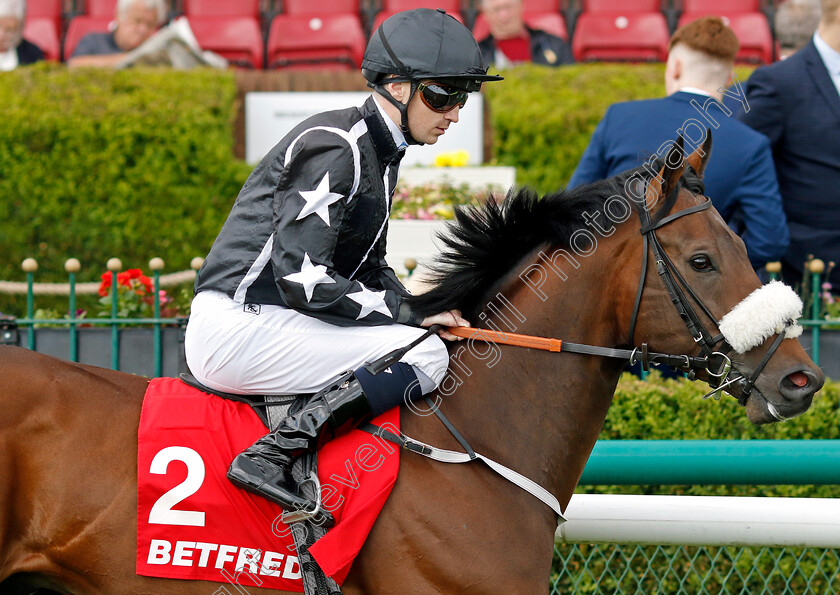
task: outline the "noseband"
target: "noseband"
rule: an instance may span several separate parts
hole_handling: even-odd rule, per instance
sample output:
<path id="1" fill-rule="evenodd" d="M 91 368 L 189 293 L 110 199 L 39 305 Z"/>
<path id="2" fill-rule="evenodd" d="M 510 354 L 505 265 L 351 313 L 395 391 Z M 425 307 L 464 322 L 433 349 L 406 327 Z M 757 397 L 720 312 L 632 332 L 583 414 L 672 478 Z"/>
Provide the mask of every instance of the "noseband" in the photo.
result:
<path id="1" fill-rule="evenodd" d="M 733 385 L 740 385 L 739 405 L 744 406 L 759 376 L 785 337 L 786 328 L 781 330 L 750 377 L 746 378 L 733 368 L 729 354 L 733 349 L 722 333 L 713 336 L 706 328 L 691 303 L 688 296 L 719 329 L 720 322 L 687 283 L 662 247 L 656 234 L 656 230 L 682 217 L 706 210 L 712 206 L 711 198 L 705 197 L 704 202 L 669 215 L 652 224 L 648 209 L 643 206 L 639 211 L 643 241 L 643 256 L 641 274 L 631 318 L 628 343 L 633 346 L 636 323 L 645 284 L 649 258 L 649 251 L 653 253 L 657 271 L 674 306 L 700 350 L 700 355 L 694 357 L 682 356 L 683 361 L 677 365 L 667 362 L 672 367 L 688 373 L 688 377 L 693 380 L 698 370 L 706 370 L 709 377 L 707 381 L 713 389 L 704 398 L 714 397 L 719 400 L 722 390 Z M 648 370 L 651 364 L 658 365 L 659 361 L 647 353 L 647 347 L 644 343 L 641 349 L 634 349 L 630 359 L 631 365 L 640 361 L 643 370 Z M 665 356 L 669 359 L 680 356 Z M 679 192 L 679 186 L 672 191 Z"/>

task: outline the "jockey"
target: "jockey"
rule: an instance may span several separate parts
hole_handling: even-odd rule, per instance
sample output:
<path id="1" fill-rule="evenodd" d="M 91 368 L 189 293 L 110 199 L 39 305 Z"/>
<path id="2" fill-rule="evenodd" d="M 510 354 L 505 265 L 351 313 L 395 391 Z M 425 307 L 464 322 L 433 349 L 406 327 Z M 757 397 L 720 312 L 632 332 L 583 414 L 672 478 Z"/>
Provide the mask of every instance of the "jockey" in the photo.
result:
<path id="1" fill-rule="evenodd" d="M 419 344 L 384 372 L 374 376 L 361 366 L 415 340 L 425 332 L 420 327 L 469 325 L 455 310 L 423 318 L 416 315 L 406 300 L 408 293 L 385 262 L 387 223 L 401 158 L 408 144 L 434 144 L 457 119 L 469 93 L 479 90 L 482 82 L 502 79 L 488 74 L 471 31 L 441 10 L 415 9 L 388 18 L 371 37 L 362 62 L 362 74 L 374 92 L 361 107 L 321 113 L 300 123 L 273 148 L 249 176 L 199 272 L 185 340 L 186 359 L 193 376 L 212 389 L 241 394 L 279 394 L 318 393 L 314 399 L 234 459 L 226 475 L 235 485 L 271 500 L 289 510 L 311 508 L 289 473 L 293 460 L 335 434 L 435 389 L 445 375 L 449 357 L 442 339 L 457 339 L 443 329 Z"/>

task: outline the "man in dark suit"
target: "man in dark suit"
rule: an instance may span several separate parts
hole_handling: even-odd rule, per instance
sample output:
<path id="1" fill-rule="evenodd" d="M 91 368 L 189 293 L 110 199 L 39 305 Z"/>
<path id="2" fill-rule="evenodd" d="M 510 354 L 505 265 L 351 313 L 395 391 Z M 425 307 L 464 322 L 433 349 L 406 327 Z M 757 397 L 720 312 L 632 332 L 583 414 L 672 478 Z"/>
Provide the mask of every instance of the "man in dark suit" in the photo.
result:
<path id="1" fill-rule="evenodd" d="M 757 269 L 783 256 L 788 247 L 788 233 L 768 140 L 737 120 L 731 110 L 720 103 L 724 92 L 737 104 L 744 101 L 743 89 L 736 83 L 732 90 L 724 90 L 729 82 L 739 45 L 736 35 L 717 17 L 704 17 L 680 28 L 671 39 L 665 77 L 667 97 L 613 104 L 597 127 L 568 187 L 573 187 L 608 177 L 646 163 L 653 153 L 663 158 L 678 136 L 684 136 L 687 154 L 701 146 L 710 128 L 713 136 L 713 149 L 704 177 L 706 192 L 719 212 L 744 239 L 752 265 Z"/>
<path id="2" fill-rule="evenodd" d="M 783 260 L 783 274 L 788 282 L 794 283 L 799 280 L 808 255 L 840 263 L 840 0 L 822 0 L 822 18 L 817 31 L 808 45 L 785 60 L 755 70 L 745 86 L 749 110 L 739 112 L 740 119 L 770 139 L 791 238 L 790 248 Z M 830 281 L 836 285 L 840 280 L 840 273 L 834 268 Z"/>

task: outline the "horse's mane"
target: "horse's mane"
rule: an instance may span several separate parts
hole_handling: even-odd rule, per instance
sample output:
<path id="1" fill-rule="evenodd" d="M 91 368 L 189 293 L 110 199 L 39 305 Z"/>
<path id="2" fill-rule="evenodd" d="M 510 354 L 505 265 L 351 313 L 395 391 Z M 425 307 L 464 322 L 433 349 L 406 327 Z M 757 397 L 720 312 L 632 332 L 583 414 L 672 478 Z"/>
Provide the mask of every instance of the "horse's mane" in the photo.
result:
<path id="1" fill-rule="evenodd" d="M 603 212 L 605 201 L 616 194 L 625 197 L 624 185 L 628 178 L 639 175 L 647 182 L 652 176 L 650 169 L 639 167 L 608 179 L 546 195 L 541 198 L 530 188 L 510 189 L 503 201 L 497 202 L 492 196 L 482 204 L 455 208 L 455 218 L 439 236 L 444 250 L 429 264 L 431 289 L 424 293 L 408 298 L 412 309 L 419 314 L 426 316 L 454 309 L 460 309 L 469 320 L 485 306 L 479 301 L 526 256 L 538 247 L 547 244 L 568 248 L 571 236 L 578 230 L 591 228 L 586 219 L 599 214 L 598 221 L 605 229 L 612 225 Z M 679 186 L 685 186 L 695 193 L 703 193 L 702 181 L 688 165 Z M 678 187 L 654 213 L 654 220 L 667 215 L 677 198 Z M 658 172 L 663 161 L 656 160 L 650 164 Z"/>

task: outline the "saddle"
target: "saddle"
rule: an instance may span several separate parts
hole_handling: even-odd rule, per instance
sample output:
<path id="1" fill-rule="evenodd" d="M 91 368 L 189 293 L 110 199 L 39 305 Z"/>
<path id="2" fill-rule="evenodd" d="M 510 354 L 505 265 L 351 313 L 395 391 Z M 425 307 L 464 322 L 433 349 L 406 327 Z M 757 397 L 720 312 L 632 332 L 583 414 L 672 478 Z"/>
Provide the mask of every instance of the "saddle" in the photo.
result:
<path id="1" fill-rule="evenodd" d="M 305 595 L 341 595 L 340 586 L 323 572 L 308 549 L 327 533 L 327 527 L 334 525 L 330 512 L 321 511 L 329 522 L 311 523 L 312 515 L 293 513 L 283 514 L 283 521 L 289 525 L 298 556 L 304 588 Z M 229 393 L 213 389 L 204 385 L 190 373 L 181 373 L 178 378 L 186 384 L 205 393 L 249 405 L 269 431 L 275 429 L 282 419 L 301 410 L 315 394 L 281 395 L 246 395 Z M 321 509 L 321 493 L 317 470 L 317 453 L 307 453 L 295 460 L 291 472 L 294 479 L 300 486 L 304 496 L 316 504 L 316 511 Z"/>
<path id="2" fill-rule="evenodd" d="M 282 419 L 300 410 L 314 394 L 282 395 L 257 395 L 229 393 L 213 389 L 204 385 L 190 373 L 181 373 L 178 378 L 186 384 L 205 393 L 229 400 L 244 403 L 250 406 L 258 417 L 265 425 L 267 429 L 274 430 Z"/>

